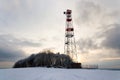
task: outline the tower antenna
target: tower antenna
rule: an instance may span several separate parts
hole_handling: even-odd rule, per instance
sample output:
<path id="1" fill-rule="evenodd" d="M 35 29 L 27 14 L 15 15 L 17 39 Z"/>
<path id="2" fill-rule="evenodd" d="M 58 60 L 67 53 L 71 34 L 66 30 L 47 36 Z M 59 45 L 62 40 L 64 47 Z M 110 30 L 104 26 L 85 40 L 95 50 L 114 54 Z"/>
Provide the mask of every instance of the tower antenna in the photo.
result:
<path id="1" fill-rule="evenodd" d="M 66 20 L 65 33 L 65 40 L 64 49 L 64 53 L 68 55 L 75 61 L 77 60 L 77 56 L 76 45 L 75 40 L 74 29 L 72 19 L 72 10 L 68 9 L 63 13 L 66 15 Z"/>

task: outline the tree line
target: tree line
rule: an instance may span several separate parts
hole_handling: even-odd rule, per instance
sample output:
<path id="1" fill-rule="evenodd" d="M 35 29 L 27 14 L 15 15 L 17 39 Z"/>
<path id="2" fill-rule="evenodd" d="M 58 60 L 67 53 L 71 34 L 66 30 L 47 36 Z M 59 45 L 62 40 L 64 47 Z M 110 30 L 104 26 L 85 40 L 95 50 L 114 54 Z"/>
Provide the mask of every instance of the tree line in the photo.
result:
<path id="1" fill-rule="evenodd" d="M 67 55 L 58 53 L 54 53 L 49 51 L 44 51 L 46 52 L 40 52 L 37 54 L 33 54 L 30 56 L 24 59 L 18 61 L 14 64 L 13 68 L 29 67 L 49 67 L 64 68 L 68 68 L 72 65 L 70 64 L 73 63 L 72 59 Z"/>

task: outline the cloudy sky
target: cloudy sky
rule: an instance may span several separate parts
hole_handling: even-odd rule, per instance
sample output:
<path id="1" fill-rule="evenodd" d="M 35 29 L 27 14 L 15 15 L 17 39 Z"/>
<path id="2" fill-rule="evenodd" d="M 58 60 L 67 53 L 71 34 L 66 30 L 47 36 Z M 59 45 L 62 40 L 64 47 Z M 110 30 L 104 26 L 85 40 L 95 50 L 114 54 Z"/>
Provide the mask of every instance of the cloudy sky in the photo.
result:
<path id="1" fill-rule="evenodd" d="M 33 53 L 38 53 L 39 51 L 46 50 L 50 49 L 50 50 L 59 52 L 63 53 L 64 47 L 64 38 L 65 20 L 65 16 L 63 13 L 66 9 L 70 9 L 74 12 L 72 13 L 73 19 L 73 23 L 75 30 L 75 35 L 77 47 L 78 55 L 78 60 L 83 63 L 86 64 L 97 64 L 102 68 L 120 68 L 120 37 L 120 0 L 0 0 L 0 67 L 2 68 L 6 67 L 10 67 L 18 60 L 26 57 Z"/>

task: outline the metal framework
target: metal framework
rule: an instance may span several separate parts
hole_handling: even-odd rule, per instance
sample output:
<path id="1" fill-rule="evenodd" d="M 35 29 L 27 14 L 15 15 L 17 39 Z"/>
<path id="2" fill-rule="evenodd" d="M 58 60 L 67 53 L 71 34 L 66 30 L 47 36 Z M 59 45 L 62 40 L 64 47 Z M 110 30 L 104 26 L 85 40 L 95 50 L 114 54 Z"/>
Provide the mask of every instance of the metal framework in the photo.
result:
<path id="1" fill-rule="evenodd" d="M 72 17 L 71 13 L 72 15 L 72 10 L 67 9 L 64 13 L 66 16 L 66 21 L 65 34 L 65 40 L 64 49 L 64 53 L 68 55 L 75 61 L 77 58 L 76 46 L 74 34 L 74 28 L 72 22 Z"/>

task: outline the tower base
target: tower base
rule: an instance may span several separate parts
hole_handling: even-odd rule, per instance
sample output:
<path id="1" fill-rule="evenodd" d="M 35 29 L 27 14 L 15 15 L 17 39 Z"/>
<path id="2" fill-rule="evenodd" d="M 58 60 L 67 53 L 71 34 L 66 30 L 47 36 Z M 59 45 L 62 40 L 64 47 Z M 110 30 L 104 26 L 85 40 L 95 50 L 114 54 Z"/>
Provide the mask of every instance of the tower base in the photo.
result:
<path id="1" fill-rule="evenodd" d="M 79 69 L 82 68 L 81 63 L 71 63 L 71 66 L 69 68 Z"/>

